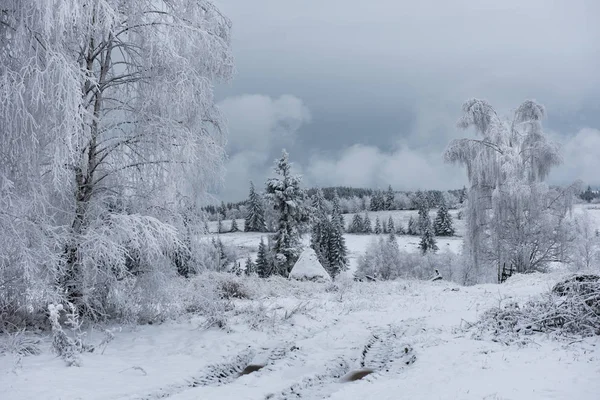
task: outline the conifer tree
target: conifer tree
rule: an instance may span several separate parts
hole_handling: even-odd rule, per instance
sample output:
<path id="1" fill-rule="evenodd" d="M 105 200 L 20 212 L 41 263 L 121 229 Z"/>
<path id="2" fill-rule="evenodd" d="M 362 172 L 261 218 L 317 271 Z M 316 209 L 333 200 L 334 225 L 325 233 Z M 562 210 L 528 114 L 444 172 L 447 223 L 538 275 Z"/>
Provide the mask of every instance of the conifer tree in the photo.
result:
<path id="1" fill-rule="evenodd" d="M 265 232 L 266 230 L 265 217 L 263 204 L 260 195 L 256 193 L 255 188 L 253 182 L 250 182 L 250 190 L 248 202 L 248 215 L 246 216 L 244 230 L 246 232 Z"/>
<path id="2" fill-rule="evenodd" d="M 375 222 L 374 233 L 379 235 L 380 234 L 382 233 L 381 220 L 380 222 L 379 216 L 377 216 Z"/>
<path id="3" fill-rule="evenodd" d="M 372 226 L 371 221 L 367 212 L 365 214 L 362 220 L 363 222 L 362 232 L 366 234 L 371 234 L 372 232 Z"/>
<path id="4" fill-rule="evenodd" d="M 239 230 L 237 223 L 237 221 L 234 217 L 232 220 L 230 231 L 231 233 L 238 232 Z"/>
<path id="5" fill-rule="evenodd" d="M 239 262 L 235 262 L 231 270 L 231 272 L 238 276 L 241 276 L 243 273 L 243 271 L 241 267 L 241 263 Z"/>
<path id="6" fill-rule="evenodd" d="M 415 235 L 415 236 L 420 234 L 419 231 L 418 221 L 411 215 L 409 219 L 408 225 L 407 234 L 411 235 Z"/>
<path id="7" fill-rule="evenodd" d="M 305 203 L 306 195 L 305 191 L 300 187 L 301 177 L 292 175 L 287 151 L 283 150 L 281 158 L 276 161 L 275 171 L 279 176 L 268 180 L 266 193 L 274 209 L 278 214 L 277 228 L 274 238 L 275 242 L 273 247 L 275 267 L 278 274 L 287 277 L 299 256 L 302 249 L 301 233 L 309 221 L 310 213 Z"/>
<path id="8" fill-rule="evenodd" d="M 270 261 L 268 254 L 268 249 L 265 243 L 263 238 L 261 236 L 261 240 L 258 249 L 256 264 L 256 271 L 259 277 L 264 278 L 269 277 L 272 273 L 272 269 Z"/>
<path id="9" fill-rule="evenodd" d="M 419 244 L 419 247 L 424 255 L 426 252 L 430 251 L 434 252 L 438 250 L 437 244 L 433 233 L 431 224 L 427 224 L 424 228 L 424 230 L 421 236 L 421 240 Z"/>
<path id="10" fill-rule="evenodd" d="M 385 209 L 388 210 L 393 210 L 394 208 L 394 203 L 395 197 L 394 192 L 391 185 L 389 185 L 388 189 L 385 196 Z"/>
<path id="11" fill-rule="evenodd" d="M 421 235 L 423 234 L 426 227 L 431 224 L 431 221 L 429 215 L 429 210 L 428 203 L 426 202 L 421 202 L 419 207 L 418 214 L 418 234 Z"/>
<path id="12" fill-rule="evenodd" d="M 389 233 L 388 224 L 384 223 L 382 225 L 382 232 L 383 234 L 387 234 Z"/>
<path id="13" fill-rule="evenodd" d="M 390 214 L 387 224 L 387 231 L 390 233 L 396 233 L 396 230 L 395 226 L 394 221 L 391 215 Z"/>
<path id="14" fill-rule="evenodd" d="M 223 230 L 222 217 L 220 213 L 218 213 L 217 216 L 217 233 L 223 233 Z"/>
<path id="15" fill-rule="evenodd" d="M 325 199 L 322 191 L 319 187 L 312 198 L 312 225 L 310 246 L 315 252 L 319 261 L 325 269 L 329 269 L 329 248 L 331 227 L 331 223 L 327 214 L 325 206 Z"/>
<path id="16" fill-rule="evenodd" d="M 332 218 L 337 218 L 339 224 L 342 230 L 342 234 L 345 230 L 345 220 L 342 212 L 342 208 L 340 202 L 340 198 L 339 198 L 337 190 L 335 190 L 333 199 L 332 203 Z"/>
<path id="17" fill-rule="evenodd" d="M 350 234 L 351 233 L 363 233 L 363 220 L 359 213 L 355 214 L 348 230 Z"/>
<path id="18" fill-rule="evenodd" d="M 453 226 L 452 218 L 444 201 L 438 210 L 433 226 L 434 230 L 434 234 L 437 236 L 453 236 L 455 233 Z"/>
<path id="19" fill-rule="evenodd" d="M 337 192 L 334 193 L 333 206 L 330 227 L 328 267 L 329 267 L 328 271 L 333 278 L 343 271 L 347 269 L 348 262 L 347 257 L 347 249 L 343 235 L 344 233 L 344 222 Z"/>
<path id="20" fill-rule="evenodd" d="M 251 276 L 257 274 L 257 265 L 255 264 L 250 256 L 247 257 L 245 268 L 245 273 L 247 276 Z"/>
<path id="21" fill-rule="evenodd" d="M 372 211 L 378 211 L 385 210 L 386 206 L 385 205 L 385 199 L 382 191 L 378 190 L 372 195 L 370 209 Z"/>

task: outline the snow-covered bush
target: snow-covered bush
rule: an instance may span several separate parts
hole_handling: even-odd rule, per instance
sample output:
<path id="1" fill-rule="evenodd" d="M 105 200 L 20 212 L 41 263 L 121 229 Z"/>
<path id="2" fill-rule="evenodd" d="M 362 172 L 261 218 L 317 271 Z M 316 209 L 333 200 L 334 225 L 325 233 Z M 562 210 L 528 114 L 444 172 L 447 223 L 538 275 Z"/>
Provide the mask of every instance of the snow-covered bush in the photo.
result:
<path id="1" fill-rule="evenodd" d="M 52 349 L 66 362 L 68 366 L 81 366 L 81 359 L 80 354 L 85 351 L 93 351 L 93 347 L 85 344 L 84 339 L 85 334 L 81 330 L 81 322 L 77 311 L 74 305 L 69 302 L 67 311 L 62 304 L 51 304 L 48 306 L 49 318 L 52 328 Z M 60 323 L 62 311 L 65 315 L 64 322 L 71 333 L 67 334 Z"/>
<path id="2" fill-rule="evenodd" d="M 600 275 L 575 275 L 556 284 L 551 291 L 543 295 L 539 299 L 531 300 L 521 305 L 514 302 L 487 310 L 474 325 L 469 327 L 474 329 L 473 337 L 480 338 L 490 334 L 495 340 L 507 343 L 526 340 L 522 335 L 528 335 L 538 332 L 551 332 L 558 335 L 578 335 L 586 337 L 600 335 Z"/>
<path id="3" fill-rule="evenodd" d="M 7 353 L 12 354 L 16 354 L 20 356 L 37 355 L 41 353 L 40 344 L 40 340 L 37 338 L 29 334 L 24 328 L 18 331 L 0 336 L 0 355 Z"/>
<path id="4" fill-rule="evenodd" d="M 408 279 L 430 279 L 437 269 L 444 280 L 450 280 L 460 284 L 466 284 L 470 283 L 468 272 L 465 268 L 464 258 L 449 251 L 423 254 L 401 251 L 396 244 L 388 239 L 380 238 L 372 241 L 363 255 L 358 259 L 358 267 L 354 277 L 361 279 L 368 277 L 383 280 L 391 280 L 399 278 Z"/>

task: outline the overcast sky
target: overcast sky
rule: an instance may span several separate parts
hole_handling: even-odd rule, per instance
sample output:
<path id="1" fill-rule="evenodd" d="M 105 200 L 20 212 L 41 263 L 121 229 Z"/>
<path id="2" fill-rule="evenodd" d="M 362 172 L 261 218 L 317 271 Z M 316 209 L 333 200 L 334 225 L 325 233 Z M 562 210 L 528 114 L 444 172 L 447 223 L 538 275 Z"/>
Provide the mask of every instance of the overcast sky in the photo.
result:
<path id="1" fill-rule="evenodd" d="M 214 0 L 218 7 L 233 21 L 233 47 L 238 73 L 230 84 L 218 87 L 218 99 L 230 125 L 228 171 L 221 197 L 228 201 L 246 198 L 250 179 L 260 187 L 270 174 L 273 161 L 285 146 L 307 186 L 350 185 L 360 187 L 386 187 L 389 183 L 399 190 L 460 188 L 466 182 L 464 170 L 442 163 L 442 152 L 450 139 L 473 134 L 456 130 L 461 104 L 470 97 L 485 98 L 505 115 L 526 99 L 535 99 L 546 106 L 548 117 L 543 123 L 548 134 L 563 144 L 565 163 L 550 176 L 553 183 L 563 183 L 579 178 L 594 185 L 600 183 L 600 23 L 600 0 L 409 1 L 389 0 Z"/>

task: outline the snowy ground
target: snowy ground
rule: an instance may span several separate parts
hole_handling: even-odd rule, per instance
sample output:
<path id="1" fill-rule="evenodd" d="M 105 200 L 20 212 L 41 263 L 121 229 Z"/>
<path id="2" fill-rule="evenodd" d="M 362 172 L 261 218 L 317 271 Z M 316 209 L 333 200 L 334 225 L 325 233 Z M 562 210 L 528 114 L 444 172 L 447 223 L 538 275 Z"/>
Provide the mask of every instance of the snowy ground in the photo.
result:
<path id="1" fill-rule="evenodd" d="M 201 318 L 188 318 L 158 326 L 124 327 L 105 350 L 83 355 L 83 367 L 67 367 L 49 351 L 49 338 L 44 338 L 42 355 L 19 358 L 12 353 L 0 357 L 0 390 L 2 399 L 206 399 L 288 399 L 292 398 L 345 400 L 360 399 L 509 399 L 513 400 L 558 399 L 597 400 L 600 389 L 600 342 L 599 338 L 558 341 L 542 335 L 529 336 L 531 343 L 521 346 L 471 339 L 471 332 L 459 329 L 464 320 L 472 322 L 486 309 L 507 300 L 524 301 L 546 290 L 560 278 L 560 273 L 515 276 L 505 284 L 458 287 L 446 282 L 421 282 L 355 283 L 342 292 L 326 292 L 327 284 L 292 282 L 279 279 L 263 283 L 257 300 L 239 300 L 230 316 L 230 331 L 199 329 Z M 362 366 L 375 369 L 375 373 L 355 382 L 341 383 L 341 376 Z M 267 364 L 264 368 L 247 375 L 238 374 L 249 364 Z M 88 340 L 98 343 L 102 335 L 91 333 Z"/>
<path id="2" fill-rule="evenodd" d="M 487 309 L 509 300 L 522 302 L 547 290 L 562 276 L 560 272 L 512 277 L 506 284 L 459 287 L 447 282 L 400 281 L 396 282 L 354 283 L 340 292 L 329 292 L 326 284 L 291 282 L 281 279 L 253 282 L 257 286 L 253 300 L 237 300 L 229 316 L 229 331 L 200 329 L 203 318 L 190 316 L 156 326 L 124 326 L 115 331 L 115 338 L 107 347 L 83 356 L 83 367 L 68 367 L 50 351 L 50 337 L 42 336 L 42 355 L 21 357 L 10 352 L 0 355 L 0 399 L 202 399 L 357 399 L 559 399 L 598 400 L 600 391 L 600 340 L 596 338 L 558 341 L 542 335 L 530 336 L 531 342 L 523 347 L 472 338 L 471 332 L 460 329 Z M 221 234 L 222 241 L 235 245 L 244 256 L 255 252 L 262 235 L 254 233 Z M 352 267 L 374 236 L 346 235 Z M 357 382 L 339 383 L 345 374 L 362 366 L 373 368 L 376 372 Z M 457 238 L 439 239 L 440 248 L 459 252 L 463 240 Z M 400 236 L 397 240 L 406 251 L 417 251 L 418 237 Z M 267 364 L 262 369 L 247 375 L 238 375 L 249 364 Z M 88 342 L 99 343 L 104 335 L 98 330 L 88 333 Z M 594 223 L 600 227 L 600 209 L 588 208 Z M 408 212 L 397 211 L 394 217 L 408 219 Z M 9 338 L 0 336 L 0 353 Z"/>

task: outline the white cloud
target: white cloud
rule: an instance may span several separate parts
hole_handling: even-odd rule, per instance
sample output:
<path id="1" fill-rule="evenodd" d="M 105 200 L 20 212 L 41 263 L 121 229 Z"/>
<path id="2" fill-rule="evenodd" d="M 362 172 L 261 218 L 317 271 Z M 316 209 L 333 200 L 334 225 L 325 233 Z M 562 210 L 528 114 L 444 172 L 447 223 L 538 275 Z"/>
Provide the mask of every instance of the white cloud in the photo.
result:
<path id="1" fill-rule="evenodd" d="M 600 184 L 600 129 L 584 128 L 572 136 L 566 137 L 559 137 L 555 135 L 551 135 L 556 142 L 560 143 L 561 152 L 564 160 L 563 164 L 555 169 L 550 176 L 550 181 L 562 184 L 566 184 L 578 179 L 582 180 L 587 184 Z"/>
<path id="2" fill-rule="evenodd" d="M 401 143 L 393 152 L 385 152 L 374 146 L 354 145 L 342 150 L 337 158 L 328 158 L 318 155 L 314 156 L 307 169 L 307 177 L 310 183 L 320 186 L 341 185 L 360 187 L 372 187 L 377 186 L 383 188 L 390 184 L 395 188 L 401 190 L 428 189 L 444 189 L 459 188 L 466 182 L 465 173 L 460 168 L 444 164 L 441 153 L 412 148 Z"/>
<path id="3" fill-rule="evenodd" d="M 220 196 L 229 200 L 236 200 L 243 199 L 247 193 L 249 180 L 254 180 L 258 187 L 263 182 L 274 159 L 283 147 L 293 145 L 297 132 L 303 124 L 310 122 L 311 118 L 310 112 L 301 99 L 291 95 L 284 95 L 277 98 L 273 98 L 263 95 L 256 94 L 238 96 L 227 98 L 218 104 L 227 119 L 229 132 L 228 141 L 228 149 L 229 159 L 226 165 L 227 170 L 224 187 Z"/>

